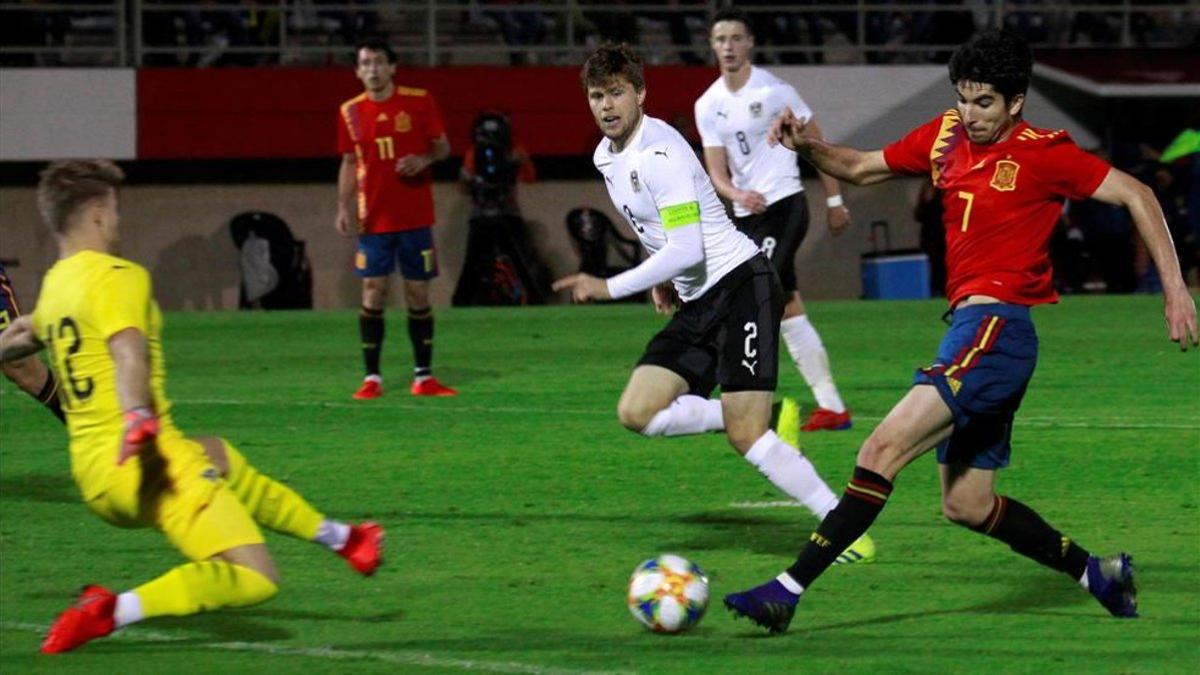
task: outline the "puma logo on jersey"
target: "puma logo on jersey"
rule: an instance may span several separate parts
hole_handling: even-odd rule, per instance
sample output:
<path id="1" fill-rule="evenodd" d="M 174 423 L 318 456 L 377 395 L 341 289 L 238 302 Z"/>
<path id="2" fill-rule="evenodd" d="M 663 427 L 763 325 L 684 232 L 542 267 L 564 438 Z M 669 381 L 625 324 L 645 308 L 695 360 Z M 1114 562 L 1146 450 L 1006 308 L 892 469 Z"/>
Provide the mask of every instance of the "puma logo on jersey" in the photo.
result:
<path id="1" fill-rule="evenodd" d="M 757 360 L 751 362 L 744 359 L 741 362 L 742 365 L 747 368 L 751 375 L 752 376 L 756 376 L 756 372 Z"/>
<path id="2" fill-rule="evenodd" d="M 611 184 L 613 183 L 612 178 L 608 175 L 604 175 L 605 180 L 609 183 Z"/>
<path id="3" fill-rule="evenodd" d="M 655 150 L 654 153 L 656 155 L 661 155 L 664 157 L 669 159 L 667 152 L 663 150 Z"/>
<path id="4" fill-rule="evenodd" d="M 715 113 L 717 114 L 716 115 L 723 118 L 728 118 L 727 114 L 724 112 L 719 111 Z"/>

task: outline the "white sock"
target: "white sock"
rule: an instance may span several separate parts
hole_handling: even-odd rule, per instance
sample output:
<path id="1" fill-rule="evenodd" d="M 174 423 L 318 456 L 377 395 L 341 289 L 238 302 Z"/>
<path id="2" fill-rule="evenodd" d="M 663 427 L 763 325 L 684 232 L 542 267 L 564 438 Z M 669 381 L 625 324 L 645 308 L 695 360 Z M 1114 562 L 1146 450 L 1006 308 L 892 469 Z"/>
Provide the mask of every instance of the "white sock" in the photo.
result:
<path id="1" fill-rule="evenodd" d="M 1090 590 L 1089 584 L 1088 573 L 1086 567 L 1078 581 L 1082 588 L 1086 590 Z"/>
<path id="2" fill-rule="evenodd" d="M 838 499 L 820 477 L 811 462 L 798 451 L 778 437 L 775 432 L 769 430 L 755 442 L 744 457 L 778 488 L 810 510 L 819 519 L 823 519 L 838 504 Z"/>
<path id="3" fill-rule="evenodd" d="M 658 412 L 641 432 L 644 436 L 674 436 L 694 434 L 725 429 L 720 399 L 709 399 L 698 396 L 685 394 L 677 398 L 666 408 Z"/>
<path id="4" fill-rule="evenodd" d="M 790 354 L 800 372 L 811 389 L 819 407 L 839 413 L 845 412 L 845 407 L 832 377 L 828 356 L 820 336 L 804 314 L 786 320 L 781 323 L 781 332 Z"/>
<path id="5" fill-rule="evenodd" d="M 350 533 L 350 526 L 344 523 L 327 519 L 322 521 L 314 538 L 313 541 L 324 545 L 335 551 L 339 551 L 344 547 L 348 540 Z"/>
<path id="6" fill-rule="evenodd" d="M 786 572 L 779 574 L 776 578 L 788 591 L 796 595 L 802 594 L 805 588 Z"/>
<path id="7" fill-rule="evenodd" d="M 382 384 L 382 379 L 381 375 L 375 374 L 371 374 L 373 375 L 368 375 L 364 378 L 364 382 L 368 381 L 372 381 L 378 384 Z"/>
<path id="8" fill-rule="evenodd" d="M 114 615 L 115 628 L 119 628 L 142 620 L 143 616 L 142 602 L 135 592 L 131 591 L 127 591 L 118 595 L 115 606 Z"/>

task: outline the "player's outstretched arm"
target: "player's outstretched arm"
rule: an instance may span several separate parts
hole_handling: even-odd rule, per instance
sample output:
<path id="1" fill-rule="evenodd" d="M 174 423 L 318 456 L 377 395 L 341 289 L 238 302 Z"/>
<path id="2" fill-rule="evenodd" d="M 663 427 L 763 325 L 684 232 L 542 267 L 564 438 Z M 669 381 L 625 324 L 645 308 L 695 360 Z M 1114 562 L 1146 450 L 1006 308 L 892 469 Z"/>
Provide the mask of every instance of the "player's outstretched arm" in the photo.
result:
<path id="1" fill-rule="evenodd" d="M 714 188 L 720 196 L 739 205 L 754 214 L 765 212 L 767 205 L 765 197 L 760 192 L 739 189 L 733 185 L 728 166 L 728 160 L 725 147 L 704 147 L 703 151 L 706 169 Z"/>
<path id="2" fill-rule="evenodd" d="M 32 321 L 32 315 L 25 315 L 18 318 L 0 333 L 0 362 L 5 363 L 17 360 L 36 353 L 42 349 L 44 345 L 37 336 Z"/>
<path id="3" fill-rule="evenodd" d="M 571 292 L 573 301 L 582 303 L 597 300 L 607 300 L 611 299 L 606 280 L 582 272 L 558 279 L 552 285 L 552 290 L 556 292 L 566 290 Z"/>
<path id="4" fill-rule="evenodd" d="M 127 328 L 114 333 L 108 340 L 108 349 L 114 363 L 118 399 L 125 416 L 125 430 L 122 444 L 117 459 L 118 464 L 139 453 L 145 447 L 153 443 L 158 431 L 158 424 L 150 391 L 150 365 L 148 344 L 145 335 L 137 328 Z"/>
<path id="5" fill-rule="evenodd" d="M 852 225 L 852 221 L 849 210 L 843 201 L 840 184 L 836 178 L 824 172 L 819 172 L 820 179 L 826 196 L 827 208 L 827 225 L 831 233 L 836 236 Z M 825 140 L 815 118 L 809 120 L 807 127 L 810 134 L 819 140 Z"/>
<path id="6" fill-rule="evenodd" d="M 1160 206 L 1151 188 L 1121 170 L 1112 168 L 1091 197 L 1112 204 L 1125 206 L 1129 211 L 1140 235 L 1144 241 L 1157 269 L 1162 282 L 1165 305 L 1164 314 L 1170 339 L 1178 343 L 1185 352 L 1189 345 L 1200 345 L 1200 330 L 1197 326 L 1197 314 L 1195 304 L 1183 279 L 1172 239 Z"/>
<path id="7" fill-rule="evenodd" d="M 820 171 L 832 177 L 859 185 L 870 185 L 889 179 L 894 175 L 886 163 L 882 150 L 864 151 L 828 143 L 813 133 L 807 121 L 796 117 L 790 108 L 784 108 L 774 121 L 768 136 L 768 143 L 782 143 L 799 154 Z"/>

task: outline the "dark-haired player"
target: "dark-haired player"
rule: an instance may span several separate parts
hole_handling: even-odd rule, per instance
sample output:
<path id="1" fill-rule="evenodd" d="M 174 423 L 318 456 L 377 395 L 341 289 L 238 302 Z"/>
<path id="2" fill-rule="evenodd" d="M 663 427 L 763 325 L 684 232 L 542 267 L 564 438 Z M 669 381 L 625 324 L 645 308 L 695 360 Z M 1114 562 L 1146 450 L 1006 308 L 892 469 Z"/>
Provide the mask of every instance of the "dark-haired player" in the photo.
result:
<path id="1" fill-rule="evenodd" d="M 1064 131 L 1035 128 L 1021 118 L 1033 60 L 1027 46 L 1012 32 L 987 30 L 956 51 L 949 65 L 950 78 L 959 104 L 881 151 L 864 152 L 824 142 L 807 134 L 804 123 L 785 111 L 771 133 L 825 172 L 863 186 L 899 175 L 929 175 L 943 194 L 947 237 L 948 299 L 954 317 L 933 364 L 916 372 L 914 385 L 861 446 L 853 476 L 841 500 L 811 536 L 794 564 L 772 582 L 725 598 L 726 607 L 775 633 L 788 627 L 799 598 L 847 544 L 866 531 L 886 504 L 899 471 L 935 446 L 941 475 L 943 514 L 952 521 L 1002 541 L 1018 553 L 1065 574 L 1085 588 L 1115 617 L 1138 616 L 1132 561 L 1127 553 L 1098 558 L 1044 521 L 1031 507 L 995 492 L 995 472 L 1009 463 L 1012 422 L 1037 363 L 1037 339 L 1028 308 L 1056 301 L 1047 246 L 1066 199 L 1092 198 L 1128 208 L 1163 280 L 1167 331 L 1183 350 L 1197 342 L 1196 308 L 1185 286 L 1161 209 L 1149 187 L 1078 148 Z"/>
<path id="2" fill-rule="evenodd" d="M 631 375 L 618 404 L 618 415 L 624 427 L 650 437 L 723 430 L 734 449 L 778 488 L 821 518 L 833 508 L 838 500 L 806 458 L 770 428 L 773 394 L 777 384 L 779 324 L 785 299 L 776 272 L 758 246 L 731 223 L 706 173 L 685 139 L 671 125 L 643 113 L 642 105 L 646 95 L 641 58 L 626 45 L 600 47 L 586 60 L 581 78 L 594 119 L 604 135 L 593 156 L 615 207 L 623 213 L 651 256 L 635 267 L 605 280 L 581 272 L 556 281 L 554 290 L 570 290 L 575 301 L 619 299 L 651 289 L 657 310 L 668 311 L 676 295 L 682 303 L 663 330 L 653 337 Z M 866 534 L 843 546 L 843 563 L 870 560 L 875 547 Z M 722 387 L 719 402 L 707 397 L 717 383 Z"/>
<path id="3" fill-rule="evenodd" d="M 7 378 L 44 406 L 61 421 L 65 423 L 65 419 L 58 396 L 58 385 L 56 379 L 37 356 L 27 357 L 0 364 L 0 369 Z M 14 290 L 3 265 L 0 263 L 0 334 L 21 316 L 20 307 Z"/>
<path id="4" fill-rule="evenodd" d="M 805 431 L 849 429 L 852 421 L 833 379 L 829 358 L 821 338 L 810 321 L 797 287 L 795 257 L 807 233 L 809 222 L 808 206 L 795 152 L 776 143 L 768 143 L 768 133 L 775 115 L 788 108 L 808 123 L 812 133 L 820 136 L 811 110 L 790 84 L 751 63 L 754 40 L 746 14 L 734 7 L 718 11 L 711 24 L 710 42 L 722 74 L 695 103 L 695 121 L 701 137 L 707 171 L 717 192 L 732 203 L 735 224 L 761 247 L 777 269 L 787 299 L 781 324 L 782 339 L 818 404 L 803 427 Z M 843 202 L 837 180 L 824 174 L 820 175 L 826 198 L 828 228 L 836 235 L 851 224 L 850 214 Z"/>
<path id="5" fill-rule="evenodd" d="M 354 271 L 362 280 L 362 308 L 360 314 L 360 331 L 366 375 L 354 399 L 375 399 L 383 394 L 380 360 L 385 331 L 384 317 L 390 275 L 398 265 L 404 281 L 409 336 L 413 347 L 415 367 L 410 393 L 422 396 L 454 396 L 456 391 L 442 385 L 432 374 L 434 319 L 429 297 L 429 281 L 438 275 L 432 228 L 435 220 L 430 165 L 449 156 L 450 147 L 438 107 L 428 90 L 394 85 L 396 54 L 387 43 L 372 39 L 356 48 L 356 74 L 365 92 L 341 104 L 338 125 L 338 149 L 343 155 L 338 181 L 336 230 L 344 236 L 351 236 L 357 219 L 358 240 Z"/>
<path id="6" fill-rule="evenodd" d="M 142 266 L 115 255 L 120 239 L 117 189 L 124 175 L 116 165 L 103 159 L 54 162 L 41 173 L 37 193 L 39 212 L 57 240 L 60 258 L 45 274 L 36 307 L 0 334 L 0 363 L 30 356 L 44 348 L 62 386 L 61 397 L 69 425 L 71 474 L 89 511 L 118 528 L 157 528 L 190 561 L 119 595 L 99 585 L 85 586 L 77 602 L 58 617 L 42 645 L 43 653 L 63 653 L 140 620 L 253 605 L 271 598 L 278 591 L 278 574 L 258 525 L 332 548 L 362 574 L 372 574 L 381 562 L 383 529 L 375 523 L 351 525 L 328 519 L 289 487 L 259 472 L 233 445 L 219 438 L 188 438 L 175 426 L 165 390 L 166 375 L 161 339 L 162 315 L 153 297 L 149 274 Z"/>

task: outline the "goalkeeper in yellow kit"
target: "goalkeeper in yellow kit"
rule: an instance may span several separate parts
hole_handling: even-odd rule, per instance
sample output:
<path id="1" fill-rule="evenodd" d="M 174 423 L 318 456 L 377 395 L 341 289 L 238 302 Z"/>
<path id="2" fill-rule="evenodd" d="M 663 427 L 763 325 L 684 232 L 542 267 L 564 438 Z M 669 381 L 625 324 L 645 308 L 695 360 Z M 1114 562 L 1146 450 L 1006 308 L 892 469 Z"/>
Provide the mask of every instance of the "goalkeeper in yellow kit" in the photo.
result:
<path id="1" fill-rule="evenodd" d="M 278 575 L 258 525 L 327 546 L 349 561 L 357 571 L 368 576 L 381 564 L 383 529 L 371 522 L 352 526 L 325 518 L 293 490 L 256 471 L 232 445 L 220 438 L 191 439 L 174 426 L 164 389 L 165 371 L 161 342 L 162 315 L 152 296 L 149 273 L 141 266 L 113 255 L 119 241 L 117 190 L 124 177 L 117 165 L 101 160 L 55 162 L 42 171 L 37 193 L 39 212 L 58 240 L 60 258 L 46 274 L 34 312 L 15 321 L 0 337 L 0 361 L 8 362 L 48 347 L 52 366 L 60 382 L 69 433 L 72 475 L 90 511 L 117 527 L 156 527 L 191 561 L 120 595 L 98 585 L 86 586 L 76 604 L 61 613 L 41 646 L 44 653 L 64 652 L 136 621 L 157 616 L 180 615 L 260 603 L 277 594 Z"/>

